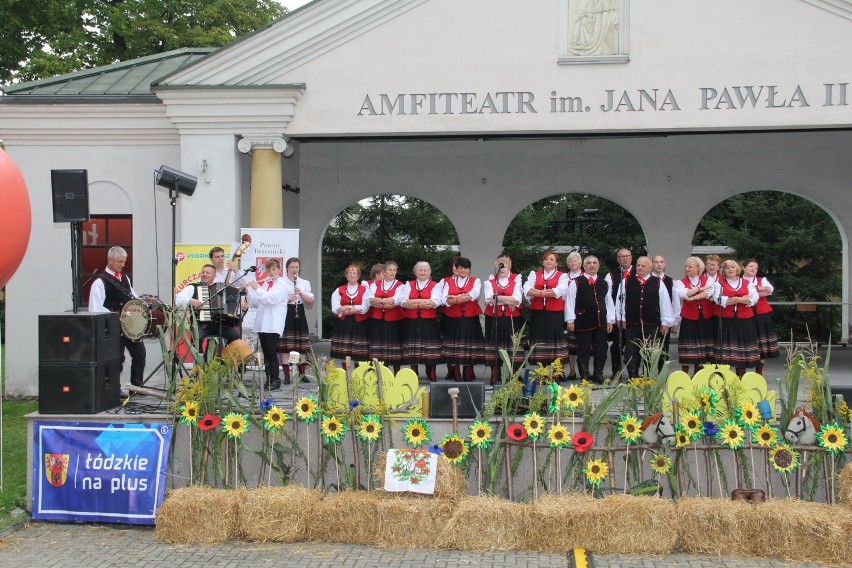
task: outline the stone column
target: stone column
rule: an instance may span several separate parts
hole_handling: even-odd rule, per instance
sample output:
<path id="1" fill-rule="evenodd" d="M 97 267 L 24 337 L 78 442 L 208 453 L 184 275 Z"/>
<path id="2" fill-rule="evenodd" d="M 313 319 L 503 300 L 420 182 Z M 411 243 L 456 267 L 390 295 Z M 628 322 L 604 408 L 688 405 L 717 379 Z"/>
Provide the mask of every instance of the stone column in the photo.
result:
<path id="1" fill-rule="evenodd" d="M 251 154 L 252 163 L 251 174 L 250 227 L 277 228 L 283 228 L 283 205 L 282 188 L 281 155 L 288 148 L 285 140 L 280 138 L 244 137 L 238 143 L 238 149 L 242 152 Z"/>

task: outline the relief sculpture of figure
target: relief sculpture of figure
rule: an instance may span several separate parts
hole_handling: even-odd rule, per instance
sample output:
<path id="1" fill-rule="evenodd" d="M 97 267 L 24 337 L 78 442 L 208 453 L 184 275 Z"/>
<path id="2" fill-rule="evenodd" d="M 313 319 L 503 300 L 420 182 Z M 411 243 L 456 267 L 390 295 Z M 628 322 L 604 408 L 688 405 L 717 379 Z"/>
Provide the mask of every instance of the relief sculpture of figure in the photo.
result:
<path id="1" fill-rule="evenodd" d="M 569 15 L 569 51 L 572 55 L 581 56 L 614 55 L 618 54 L 618 49 L 620 10 L 620 0 L 582 0 L 576 10 L 570 10 Z"/>

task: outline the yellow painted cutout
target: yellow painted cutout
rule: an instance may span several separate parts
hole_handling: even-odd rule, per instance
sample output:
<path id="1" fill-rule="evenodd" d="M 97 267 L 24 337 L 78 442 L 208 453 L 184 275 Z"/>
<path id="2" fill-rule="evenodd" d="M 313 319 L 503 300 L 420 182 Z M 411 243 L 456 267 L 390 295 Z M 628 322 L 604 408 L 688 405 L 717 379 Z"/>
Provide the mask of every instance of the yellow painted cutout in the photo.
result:
<path id="1" fill-rule="evenodd" d="M 728 365 L 717 365 L 707 364 L 691 378 L 688 374 L 682 371 L 673 372 L 667 379 L 664 403 L 667 409 L 671 409 L 671 400 L 675 399 L 682 403 L 686 400 L 694 398 L 697 390 L 709 386 L 720 396 L 716 412 L 723 418 L 728 418 L 729 414 L 723 392 L 735 390 L 739 391 L 738 399 L 740 403 L 748 401 L 756 406 L 760 400 L 767 400 L 774 410 L 776 395 L 775 391 L 769 390 L 765 377 L 755 372 L 748 372 L 742 378 L 738 377 L 733 369 Z"/>
<path id="2" fill-rule="evenodd" d="M 380 405 L 378 377 L 371 362 L 360 362 L 352 372 L 351 399 L 356 399 L 366 406 L 378 409 L 383 407 L 394 417 L 406 418 L 422 416 L 422 394 L 426 391 L 425 387 L 420 387 L 417 375 L 410 369 L 402 369 L 396 376 L 388 367 L 381 363 L 379 365 L 381 376 L 381 387 L 384 403 Z M 335 369 L 326 376 L 329 400 L 332 404 L 343 409 L 348 409 L 350 398 L 346 383 L 346 373 L 341 369 Z"/>

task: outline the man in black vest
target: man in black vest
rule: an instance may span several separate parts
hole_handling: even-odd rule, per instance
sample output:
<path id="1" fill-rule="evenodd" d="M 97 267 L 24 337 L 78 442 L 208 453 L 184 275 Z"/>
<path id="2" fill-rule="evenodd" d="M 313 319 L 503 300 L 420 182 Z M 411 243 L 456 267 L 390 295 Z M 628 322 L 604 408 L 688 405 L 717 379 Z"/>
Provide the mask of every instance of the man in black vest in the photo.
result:
<path id="1" fill-rule="evenodd" d="M 640 347 L 646 340 L 660 339 L 667 334 L 674 322 L 672 305 L 666 288 L 658 278 L 651 277 L 652 262 L 646 255 L 637 260 L 635 275 L 622 280 L 618 292 L 615 306 L 619 327 L 625 331 L 625 345 L 624 356 L 630 378 L 640 377 L 639 368 L 641 360 Z"/>
<path id="2" fill-rule="evenodd" d="M 618 250 L 617 255 L 617 259 L 618 267 L 606 275 L 606 281 L 609 286 L 611 297 L 615 304 L 620 284 L 623 279 L 634 274 L 635 270 L 633 265 L 632 254 L 629 249 L 623 248 Z M 625 334 L 623 330 L 616 326 L 608 336 L 608 339 L 612 344 L 610 348 L 610 357 L 612 373 L 613 377 L 617 376 L 622 370 L 623 355 L 625 347 Z M 620 319 L 620 312 L 615 314 L 616 320 Z"/>
<path id="3" fill-rule="evenodd" d="M 572 281 L 567 293 L 565 310 L 567 329 L 575 333 L 578 342 L 577 365 L 580 379 L 589 379 L 599 384 L 603 384 L 603 374 L 607 353 L 607 334 L 611 332 L 615 321 L 615 312 L 611 294 L 605 278 L 599 278 L 599 260 L 594 256 L 587 256 L 583 262 L 583 274 Z M 594 375 L 589 375 L 589 358 L 594 356 Z"/>
<path id="4" fill-rule="evenodd" d="M 669 276 L 665 274 L 666 266 L 666 261 L 662 255 L 655 255 L 652 260 L 652 276 L 657 277 L 666 288 L 670 299 L 674 307 L 673 296 L 673 279 Z M 671 333 L 667 333 L 664 337 L 663 344 L 663 353 L 659 360 L 660 370 L 665 361 L 668 360 L 670 347 Z"/>
<path id="5" fill-rule="evenodd" d="M 127 260 L 127 252 L 121 247 L 116 246 L 109 249 L 107 257 L 107 268 L 93 281 L 90 291 L 88 308 L 90 312 L 120 312 L 126 301 L 139 296 L 132 287 L 129 277 L 122 272 Z M 133 386 L 142 386 L 146 359 L 146 349 L 142 340 L 133 341 L 121 334 L 121 361 L 122 369 L 125 359 L 125 349 L 130 353 L 131 359 L 130 379 Z"/>
<path id="6" fill-rule="evenodd" d="M 203 343 L 208 337 L 213 336 L 221 338 L 220 347 L 240 338 L 240 332 L 236 329 L 233 318 L 227 317 L 219 311 L 210 310 L 212 301 L 206 304 L 199 298 L 198 289 L 202 287 L 209 288 L 215 281 L 217 277 L 216 267 L 212 264 L 205 264 L 202 268 L 200 274 L 200 282 L 188 285 L 177 294 L 175 302 L 176 307 L 183 308 L 190 306 L 195 310 L 199 333 L 199 343 Z M 199 312 L 203 310 L 209 310 L 209 319 L 202 321 Z M 243 312 L 248 309 L 248 304 L 242 299 Z"/>

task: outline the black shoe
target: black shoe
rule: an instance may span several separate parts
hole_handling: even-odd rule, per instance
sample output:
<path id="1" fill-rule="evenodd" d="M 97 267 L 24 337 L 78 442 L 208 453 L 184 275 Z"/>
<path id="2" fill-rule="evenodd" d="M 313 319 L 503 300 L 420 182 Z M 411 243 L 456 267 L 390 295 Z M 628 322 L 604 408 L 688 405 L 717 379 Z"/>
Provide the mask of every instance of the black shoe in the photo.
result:
<path id="1" fill-rule="evenodd" d="M 280 390 L 281 386 L 281 381 L 279 380 L 274 380 L 267 388 L 267 390 Z"/>
<path id="2" fill-rule="evenodd" d="M 301 383 L 308 383 L 310 382 L 308 378 L 306 376 L 302 376 L 302 378 L 300 380 Z"/>
<path id="3" fill-rule="evenodd" d="M 283 384 L 288 385 L 292 384 L 291 383 L 291 379 L 290 378 L 286 378 L 283 380 Z"/>

